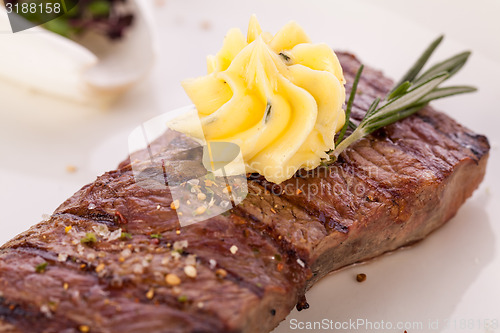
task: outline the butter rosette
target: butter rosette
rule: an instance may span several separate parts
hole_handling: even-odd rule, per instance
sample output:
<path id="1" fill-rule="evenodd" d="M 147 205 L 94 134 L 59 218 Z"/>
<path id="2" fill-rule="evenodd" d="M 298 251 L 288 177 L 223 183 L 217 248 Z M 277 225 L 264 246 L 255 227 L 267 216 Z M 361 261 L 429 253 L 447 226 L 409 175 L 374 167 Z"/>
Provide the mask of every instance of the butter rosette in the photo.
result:
<path id="1" fill-rule="evenodd" d="M 207 142 L 216 141 L 237 143 L 241 149 L 247 172 L 256 172 L 263 175 L 269 182 L 280 183 L 292 177 L 299 168 L 310 170 L 318 166 L 323 158 L 327 158 L 326 152 L 334 147 L 334 136 L 342 127 L 345 121 L 345 113 L 342 107 L 345 99 L 344 78 L 342 69 L 337 57 L 330 47 L 324 43 L 313 44 L 302 28 L 295 22 L 287 23 L 275 36 L 263 31 L 254 15 L 250 21 L 246 39 L 239 29 L 231 29 L 225 37 L 222 49 L 214 56 L 208 56 L 208 75 L 194 79 L 184 80 L 183 87 L 196 106 Z"/>

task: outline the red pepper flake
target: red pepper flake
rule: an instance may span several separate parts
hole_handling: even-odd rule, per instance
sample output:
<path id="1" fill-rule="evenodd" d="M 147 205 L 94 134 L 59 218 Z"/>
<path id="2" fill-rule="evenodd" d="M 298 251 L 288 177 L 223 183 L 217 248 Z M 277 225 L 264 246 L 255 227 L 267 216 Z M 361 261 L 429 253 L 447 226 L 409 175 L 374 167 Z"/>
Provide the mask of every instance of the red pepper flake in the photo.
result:
<path id="1" fill-rule="evenodd" d="M 98 273 L 102 272 L 105 268 L 105 264 L 102 263 L 100 264 L 95 268 L 95 272 Z"/>
<path id="2" fill-rule="evenodd" d="M 281 272 L 283 270 L 284 266 L 284 265 L 283 263 L 279 263 L 278 262 L 277 267 L 278 272 Z"/>
<path id="3" fill-rule="evenodd" d="M 115 222 L 119 223 L 120 224 L 127 224 L 127 221 L 125 217 L 118 211 L 116 211 L 115 214 Z"/>
<path id="4" fill-rule="evenodd" d="M 270 208 L 271 212 L 273 212 L 275 215 L 277 213 L 275 209 L 271 208 L 271 210 Z"/>
<path id="5" fill-rule="evenodd" d="M 152 287 L 146 294 L 147 299 L 151 300 L 152 299 L 154 298 L 154 290 Z"/>
<path id="6" fill-rule="evenodd" d="M 77 167 L 73 165 L 67 165 L 66 167 L 66 171 L 69 173 L 73 173 L 77 171 Z"/>
<path id="7" fill-rule="evenodd" d="M 302 193 L 302 190 L 298 189 L 297 188 L 296 194 L 299 195 Z"/>
<path id="8" fill-rule="evenodd" d="M 211 180 L 207 179 L 205 181 L 204 179 L 205 186 L 208 187 L 209 187 L 215 184 L 216 183 Z"/>
<path id="9" fill-rule="evenodd" d="M 90 332 L 90 327 L 86 325 L 80 325 L 79 327 L 79 331 L 83 333 L 87 333 Z"/>
<path id="10" fill-rule="evenodd" d="M 217 269 L 215 273 L 217 277 L 217 278 L 222 279 L 224 279 L 227 275 L 227 271 L 223 269 Z"/>
<path id="11" fill-rule="evenodd" d="M 170 206 L 172 210 L 176 210 L 180 207 L 180 203 L 179 200 L 174 200 L 171 204 Z"/>

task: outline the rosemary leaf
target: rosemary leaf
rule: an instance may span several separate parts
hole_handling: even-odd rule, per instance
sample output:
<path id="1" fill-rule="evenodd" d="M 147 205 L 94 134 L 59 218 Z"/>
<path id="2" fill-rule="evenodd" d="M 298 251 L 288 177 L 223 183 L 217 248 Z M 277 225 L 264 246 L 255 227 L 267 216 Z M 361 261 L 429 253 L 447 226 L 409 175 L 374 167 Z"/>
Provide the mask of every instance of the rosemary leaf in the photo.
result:
<path id="1" fill-rule="evenodd" d="M 460 70 L 466 62 L 472 52 L 466 51 L 452 57 L 435 65 L 430 68 L 419 77 L 415 80 L 414 84 L 418 84 L 425 81 L 441 72 L 448 72 L 450 77 Z"/>
<path id="2" fill-rule="evenodd" d="M 449 73 L 442 73 L 408 91 L 407 93 L 389 102 L 377 110 L 377 112 L 371 117 L 367 119 L 366 123 L 370 123 L 374 120 L 378 120 L 382 118 L 388 117 L 397 112 L 406 108 L 410 107 L 432 91 L 441 83 L 449 77 Z"/>
<path id="3" fill-rule="evenodd" d="M 368 109 L 362 121 L 363 124 L 375 111 L 376 111 L 378 106 L 380 102 L 380 98 L 376 98 L 372 103 Z"/>
<path id="4" fill-rule="evenodd" d="M 432 42 L 415 63 L 394 87 L 398 87 L 406 81 L 412 82 L 417 76 L 435 50 L 440 44 L 444 37 L 443 35 L 442 35 Z"/>
<path id="5" fill-rule="evenodd" d="M 411 83 L 409 81 L 405 81 L 400 85 L 393 91 L 388 95 L 387 100 L 390 100 L 398 97 L 401 96 L 406 93 L 409 88 L 411 87 Z"/>
<path id="6" fill-rule="evenodd" d="M 420 102 L 425 103 L 427 103 L 433 100 L 451 96 L 465 93 L 469 93 L 477 91 L 477 88 L 470 86 L 449 86 L 451 87 L 436 88 L 422 99 L 421 98 Z"/>
<path id="7" fill-rule="evenodd" d="M 348 125 L 350 129 L 355 130 L 358 126 L 350 120 L 348 120 Z"/>
<path id="8" fill-rule="evenodd" d="M 361 65 L 358 70 L 354 80 L 350 95 L 348 101 L 346 108 L 345 114 L 345 118 L 346 120 L 339 134 L 339 136 L 336 142 L 335 141 L 335 145 L 338 145 L 342 140 L 344 136 L 348 126 L 353 102 L 355 97 L 357 88 L 360 78 L 362 72 L 364 67 L 365 66 Z"/>
<path id="9" fill-rule="evenodd" d="M 376 121 L 371 122 L 367 127 L 367 132 L 371 133 L 381 128 L 396 122 L 409 116 L 420 110 L 428 104 L 426 103 L 419 103 L 412 107 L 404 109 L 393 114 L 387 117 L 382 118 Z"/>

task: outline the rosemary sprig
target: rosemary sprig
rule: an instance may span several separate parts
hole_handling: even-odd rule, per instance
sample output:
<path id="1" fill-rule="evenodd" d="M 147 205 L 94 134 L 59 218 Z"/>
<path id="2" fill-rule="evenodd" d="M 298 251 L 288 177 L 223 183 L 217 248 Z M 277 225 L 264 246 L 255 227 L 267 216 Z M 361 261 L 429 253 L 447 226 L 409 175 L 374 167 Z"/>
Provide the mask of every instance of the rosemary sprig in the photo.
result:
<path id="1" fill-rule="evenodd" d="M 470 52 L 464 52 L 443 61 L 431 67 L 419 76 L 419 74 L 437 47 L 441 43 L 443 35 L 433 41 L 410 69 L 383 99 L 376 98 L 370 106 L 361 122 L 357 125 L 349 118 L 356 92 L 363 68 L 362 64 L 356 75 L 346 108 L 346 122 L 339 134 L 335 149 L 329 152 L 330 159 L 322 163 L 327 165 L 333 163 L 345 149 L 358 140 L 383 127 L 410 116 L 424 107 L 433 100 L 459 94 L 473 92 L 478 89 L 470 86 L 460 86 L 440 87 L 441 83 L 448 79 L 460 70 L 470 56 Z M 348 126 L 354 131 L 347 137 L 343 138 Z"/>

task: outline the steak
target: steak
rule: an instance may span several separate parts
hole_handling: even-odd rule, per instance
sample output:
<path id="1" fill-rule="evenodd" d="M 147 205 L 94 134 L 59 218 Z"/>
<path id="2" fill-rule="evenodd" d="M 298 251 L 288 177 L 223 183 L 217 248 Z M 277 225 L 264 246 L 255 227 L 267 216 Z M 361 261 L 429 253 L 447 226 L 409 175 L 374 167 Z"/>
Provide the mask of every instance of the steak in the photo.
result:
<path id="1" fill-rule="evenodd" d="M 181 228 L 168 187 L 142 186 L 134 175 L 131 162 L 147 153 L 142 151 L 121 163 L 117 170 L 106 173 L 84 187 L 60 206 L 49 219 L 34 226 L 0 248 L 0 332 L 268 332 L 278 325 L 296 305 L 300 308 L 306 307 L 304 293 L 318 280 L 333 270 L 374 257 L 420 240 L 450 219 L 483 180 L 489 149 L 488 139 L 465 128 L 446 115 L 427 107 L 414 115 L 384 128 L 354 144 L 332 165 L 298 173 L 291 179 L 279 185 L 270 183 L 258 175 L 248 175 L 248 195 L 243 202 L 224 214 Z M 180 140 L 166 133 L 149 148 L 158 151 L 166 144 L 180 149 L 169 150 L 166 154 L 175 154 L 178 161 L 160 169 L 150 168 L 148 179 L 161 178 L 166 174 L 187 175 L 199 172 L 200 165 L 192 162 L 191 154 L 199 154 L 199 149 L 189 140 Z M 384 96 L 393 83 L 378 71 L 366 68 L 360 81 L 352 115 L 360 120 L 374 98 Z M 360 63 L 352 54 L 338 53 L 347 81 L 351 83 Z"/>

